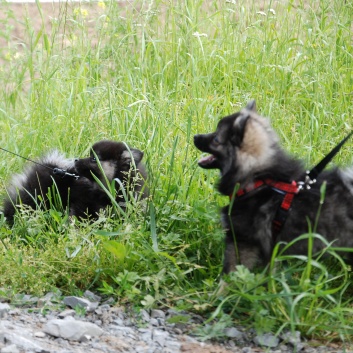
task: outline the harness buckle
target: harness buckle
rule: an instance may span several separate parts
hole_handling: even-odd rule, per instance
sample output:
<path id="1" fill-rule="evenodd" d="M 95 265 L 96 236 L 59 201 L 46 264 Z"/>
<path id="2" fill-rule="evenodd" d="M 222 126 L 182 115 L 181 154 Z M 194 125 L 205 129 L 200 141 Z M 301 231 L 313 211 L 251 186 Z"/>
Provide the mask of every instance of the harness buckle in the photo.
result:
<path id="1" fill-rule="evenodd" d="M 310 171 L 307 170 L 306 173 L 304 180 L 305 181 L 299 181 L 297 182 L 298 186 L 298 191 L 300 191 L 304 189 L 306 190 L 310 190 L 311 189 L 311 185 L 315 184 L 318 181 L 315 179 L 311 179 L 310 175 Z"/>

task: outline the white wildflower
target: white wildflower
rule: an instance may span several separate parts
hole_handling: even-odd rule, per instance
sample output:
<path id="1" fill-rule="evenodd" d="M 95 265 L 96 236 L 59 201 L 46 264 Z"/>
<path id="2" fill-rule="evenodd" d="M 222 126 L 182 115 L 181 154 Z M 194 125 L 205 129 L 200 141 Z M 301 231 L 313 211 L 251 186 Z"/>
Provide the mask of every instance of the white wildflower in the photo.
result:
<path id="1" fill-rule="evenodd" d="M 209 36 L 205 33 L 194 32 L 193 35 L 193 36 L 198 37 L 207 37 Z"/>

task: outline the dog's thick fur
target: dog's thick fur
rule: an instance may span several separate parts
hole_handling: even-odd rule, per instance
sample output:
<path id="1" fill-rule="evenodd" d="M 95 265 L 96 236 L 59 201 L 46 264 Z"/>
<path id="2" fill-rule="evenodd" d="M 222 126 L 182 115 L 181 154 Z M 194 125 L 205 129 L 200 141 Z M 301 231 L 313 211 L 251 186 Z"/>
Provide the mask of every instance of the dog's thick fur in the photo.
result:
<path id="1" fill-rule="evenodd" d="M 112 204 L 110 197 L 96 181 L 94 175 L 106 186 L 106 179 L 110 184 L 113 179 L 119 179 L 121 183 L 115 181 L 116 193 L 116 200 L 124 210 L 126 200 L 121 189 L 122 184 L 125 190 L 125 195 L 143 198 L 147 196 L 147 189 L 144 182 L 147 176 L 144 166 L 141 162 L 143 154 L 140 150 L 128 147 L 125 143 L 105 140 L 93 144 L 89 158 L 70 160 L 58 152 L 54 151 L 38 160 L 38 164 L 29 164 L 22 174 L 15 175 L 7 190 L 7 196 L 4 201 L 3 212 L 8 222 L 12 224 L 17 208 L 21 205 L 26 205 L 34 209 L 38 207 L 45 209 L 50 209 L 52 201 L 49 195 L 58 194 L 61 200 L 61 204 L 64 208 L 68 207 L 70 216 L 93 219 L 97 217 L 100 210 Z M 64 169 L 69 173 L 79 175 L 78 179 L 68 176 L 63 177 L 53 173 L 54 168 Z M 97 159 L 99 159 L 100 169 Z"/>
<path id="2" fill-rule="evenodd" d="M 320 186 L 326 181 L 326 192 L 316 232 L 339 247 L 353 247 L 353 168 L 341 169 L 335 168 L 321 173 L 310 190 L 302 190 L 295 195 L 286 220 L 279 233 L 275 237 L 272 231 L 272 221 L 283 198 L 269 187 L 258 188 L 241 197 L 232 197 L 232 208 L 228 205 L 222 209 L 222 219 L 226 234 L 223 273 L 229 273 L 240 263 L 251 269 L 257 266 L 263 266 L 269 262 L 275 243 L 280 242 L 288 242 L 309 231 L 309 223 L 313 228 L 318 211 L 320 200 Z M 224 195 L 232 195 L 237 185 L 241 188 L 253 186 L 256 180 L 270 179 L 276 181 L 288 182 L 304 180 L 305 171 L 302 162 L 290 156 L 280 147 L 278 138 L 267 119 L 257 114 L 254 100 L 241 111 L 220 120 L 214 133 L 194 135 L 194 143 L 198 149 L 211 155 L 199 159 L 199 166 L 208 169 L 217 168 L 221 173 L 217 189 Z M 292 254 L 307 254 L 307 240 L 295 241 L 286 253 Z M 314 252 L 319 251 L 323 246 L 322 242 L 314 240 Z M 347 260 L 352 264 L 352 258 L 347 254 Z"/>

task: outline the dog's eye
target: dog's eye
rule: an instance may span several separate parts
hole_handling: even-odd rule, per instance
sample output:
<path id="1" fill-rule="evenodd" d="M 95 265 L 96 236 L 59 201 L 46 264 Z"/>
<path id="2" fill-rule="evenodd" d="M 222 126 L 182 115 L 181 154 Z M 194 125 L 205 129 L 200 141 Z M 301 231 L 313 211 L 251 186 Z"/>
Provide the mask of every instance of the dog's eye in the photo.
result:
<path id="1" fill-rule="evenodd" d="M 97 161 L 95 157 L 91 157 L 91 162 L 96 163 Z"/>
<path id="2" fill-rule="evenodd" d="M 218 138 L 217 137 L 216 135 L 213 140 L 213 144 L 216 145 L 216 146 L 220 144 L 220 142 Z"/>

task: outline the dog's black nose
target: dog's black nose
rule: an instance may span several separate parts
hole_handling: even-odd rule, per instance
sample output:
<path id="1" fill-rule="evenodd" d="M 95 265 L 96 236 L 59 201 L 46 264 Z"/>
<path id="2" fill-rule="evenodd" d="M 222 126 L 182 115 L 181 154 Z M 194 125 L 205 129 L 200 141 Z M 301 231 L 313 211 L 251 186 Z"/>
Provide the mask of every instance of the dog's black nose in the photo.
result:
<path id="1" fill-rule="evenodd" d="M 202 135 L 201 134 L 197 134 L 195 135 L 194 136 L 194 145 L 198 148 L 200 148 L 201 143 L 202 139 Z"/>

